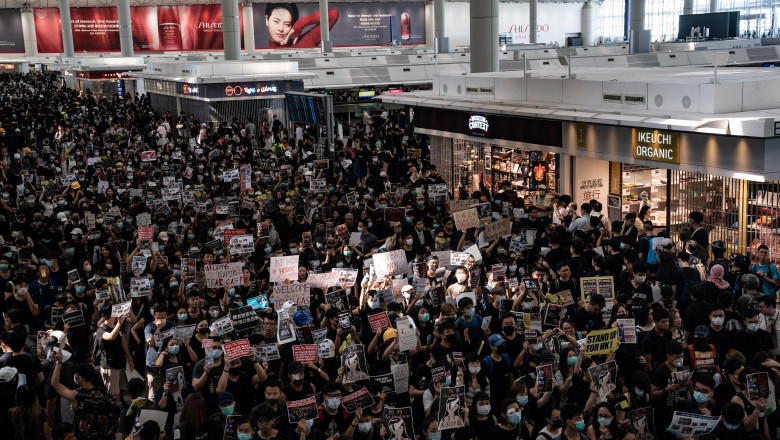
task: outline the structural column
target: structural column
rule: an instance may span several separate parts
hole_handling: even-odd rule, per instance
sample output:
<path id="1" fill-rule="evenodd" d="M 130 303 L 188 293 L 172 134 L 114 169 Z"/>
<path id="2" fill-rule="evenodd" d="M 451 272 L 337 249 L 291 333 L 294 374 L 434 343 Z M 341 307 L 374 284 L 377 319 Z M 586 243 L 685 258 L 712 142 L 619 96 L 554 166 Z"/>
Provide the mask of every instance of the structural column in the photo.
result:
<path id="1" fill-rule="evenodd" d="M 710 8 L 709 12 L 712 13 L 716 13 L 718 10 L 718 0 L 710 0 Z"/>
<path id="2" fill-rule="evenodd" d="M 332 42 L 330 40 L 329 28 L 328 11 L 328 0 L 319 0 L 320 25 L 321 41 L 321 49 L 323 53 L 332 52 L 333 48 Z"/>
<path id="3" fill-rule="evenodd" d="M 35 31 L 34 15 L 32 7 L 22 8 L 21 12 L 22 27 L 25 51 L 25 56 L 38 56 L 37 43 L 37 39 Z"/>
<path id="4" fill-rule="evenodd" d="M 74 52 L 73 39 L 69 0 L 58 0 L 60 13 L 62 37 L 63 43 L 63 53 L 65 57 L 74 57 Z"/>
<path id="5" fill-rule="evenodd" d="M 694 2 L 694 0 L 684 0 L 683 5 L 683 15 L 688 15 L 693 14 Z"/>
<path id="6" fill-rule="evenodd" d="M 471 49 L 470 53 L 471 59 L 470 64 L 472 73 L 489 72 L 498 72 L 498 37 L 499 33 L 498 22 L 499 0 L 470 0 L 470 45 Z"/>
<path id="7" fill-rule="evenodd" d="M 594 9 L 592 3 L 589 1 L 583 4 L 581 12 L 581 30 L 582 46 L 589 46 L 593 45 L 593 23 Z"/>
<path id="8" fill-rule="evenodd" d="M 243 26 L 244 38 L 244 51 L 247 53 L 255 53 L 254 22 L 253 7 L 251 2 L 247 2 L 242 5 Z"/>
<path id="9" fill-rule="evenodd" d="M 221 6 L 223 29 L 224 56 L 226 61 L 237 60 L 241 59 L 240 40 L 239 13 L 238 4 L 237 0 L 221 0 Z"/>
<path id="10" fill-rule="evenodd" d="M 130 57 L 134 56 L 131 15 L 129 0 L 117 0 L 117 11 L 119 30 L 121 53 L 122 57 Z"/>
<path id="11" fill-rule="evenodd" d="M 438 52 L 439 53 L 445 53 L 449 52 L 449 45 L 448 38 L 445 37 L 444 0 L 434 0 L 434 35 Z"/>
<path id="12" fill-rule="evenodd" d="M 434 6 L 432 0 L 427 0 L 425 3 L 425 27 L 426 33 L 425 42 L 426 46 L 433 47 L 434 45 L 435 32 L 434 31 L 435 26 L 434 19 Z"/>
<path id="13" fill-rule="evenodd" d="M 537 43 L 537 35 L 538 25 L 537 18 L 538 0 L 530 0 L 529 5 L 529 42 L 533 44 Z"/>
<path id="14" fill-rule="evenodd" d="M 629 13 L 630 21 L 629 31 L 630 53 L 645 53 L 650 51 L 650 32 L 645 30 L 645 10 L 646 0 L 630 0 L 629 7 Z"/>

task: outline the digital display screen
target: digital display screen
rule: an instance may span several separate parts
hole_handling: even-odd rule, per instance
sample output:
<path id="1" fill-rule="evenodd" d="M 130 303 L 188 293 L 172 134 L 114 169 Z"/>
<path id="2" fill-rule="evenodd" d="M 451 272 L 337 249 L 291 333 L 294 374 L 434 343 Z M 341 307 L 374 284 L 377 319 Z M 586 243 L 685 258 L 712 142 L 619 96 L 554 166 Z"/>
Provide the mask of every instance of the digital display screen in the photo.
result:
<path id="1" fill-rule="evenodd" d="M 316 96 L 307 96 L 303 95 L 287 94 L 286 97 L 291 121 L 300 122 L 316 125 L 327 125 L 327 120 L 324 99 Z"/>
<path id="2" fill-rule="evenodd" d="M 359 99 L 369 99 L 374 97 L 376 93 L 374 90 L 360 90 L 358 95 Z"/>

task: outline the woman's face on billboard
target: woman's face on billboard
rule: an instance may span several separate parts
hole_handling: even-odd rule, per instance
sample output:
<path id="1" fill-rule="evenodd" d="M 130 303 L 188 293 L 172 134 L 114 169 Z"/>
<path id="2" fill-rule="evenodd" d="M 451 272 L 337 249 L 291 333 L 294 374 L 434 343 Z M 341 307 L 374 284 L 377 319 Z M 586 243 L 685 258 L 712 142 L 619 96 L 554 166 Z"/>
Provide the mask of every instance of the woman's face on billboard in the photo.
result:
<path id="1" fill-rule="evenodd" d="M 266 22 L 271 40 L 279 44 L 285 39 L 293 24 L 292 21 L 292 15 L 287 9 L 277 8 L 272 11 L 271 16 L 266 16 Z"/>

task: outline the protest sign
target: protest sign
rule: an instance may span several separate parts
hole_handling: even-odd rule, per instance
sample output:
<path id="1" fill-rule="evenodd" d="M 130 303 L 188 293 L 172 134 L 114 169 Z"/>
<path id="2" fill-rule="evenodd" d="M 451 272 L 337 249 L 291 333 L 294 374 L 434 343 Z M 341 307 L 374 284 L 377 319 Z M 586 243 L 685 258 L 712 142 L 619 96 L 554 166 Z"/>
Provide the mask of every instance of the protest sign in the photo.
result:
<path id="1" fill-rule="evenodd" d="M 239 235 L 231 238 L 229 242 L 231 247 L 230 251 L 231 255 L 249 255 L 255 252 L 254 241 L 253 236 L 249 235 Z"/>
<path id="2" fill-rule="evenodd" d="M 230 309 L 229 314 L 233 330 L 239 332 L 250 330 L 260 326 L 260 320 L 256 312 L 251 306 L 247 305 L 238 308 Z"/>
<path id="3" fill-rule="evenodd" d="M 165 370 L 165 379 L 168 384 L 170 384 L 169 393 L 172 394 L 177 392 L 185 386 L 184 379 L 184 375 L 183 366 L 177 366 Z"/>
<path id="4" fill-rule="evenodd" d="M 755 373 L 746 375 L 749 400 L 767 399 L 770 393 L 768 373 L 764 372 Z"/>
<path id="5" fill-rule="evenodd" d="M 214 321 L 210 326 L 210 336 L 215 337 L 221 336 L 233 330 L 231 321 L 229 316 L 224 316 Z"/>
<path id="6" fill-rule="evenodd" d="M 278 317 L 277 336 L 277 341 L 279 344 L 283 344 L 291 342 L 296 340 L 296 334 L 294 331 L 293 325 L 290 321 L 290 318 L 288 314 L 285 310 L 278 310 L 277 313 Z"/>
<path id="7" fill-rule="evenodd" d="M 396 326 L 398 337 L 398 351 L 404 352 L 417 347 L 417 340 L 416 329 L 412 320 L 407 317 L 396 319 Z"/>
<path id="8" fill-rule="evenodd" d="M 450 261 L 450 265 L 457 266 L 465 266 L 468 261 L 470 254 L 466 252 L 451 252 Z"/>
<path id="9" fill-rule="evenodd" d="M 627 417 L 636 432 L 636 439 L 654 440 L 655 436 L 654 410 L 652 406 L 646 407 L 627 412 Z"/>
<path id="10" fill-rule="evenodd" d="M 328 192 L 326 179 L 310 179 L 310 191 L 316 194 L 321 193 L 326 193 Z"/>
<path id="11" fill-rule="evenodd" d="M 231 358 L 236 359 L 254 354 L 254 351 L 251 347 L 248 339 L 240 339 L 223 344 L 222 347 L 226 356 L 230 356 Z"/>
<path id="12" fill-rule="evenodd" d="M 465 426 L 464 416 L 462 410 L 465 404 L 465 389 L 463 385 L 456 387 L 442 387 L 440 393 L 438 418 L 439 420 L 439 429 L 444 430 L 460 428 Z"/>
<path id="13" fill-rule="evenodd" d="M 302 344 L 300 345 L 294 345 L 292 348 L 294 361 L 297 361 L 302 363 L 317 362 L 318 358 L 317 357 L 318 350 L 317 349 L 317 345 L 311 344 Z"/>
<path id="14" fill-rule="evenodd" d="M 122 303 L 113 305 L 112 310 L 111 317 L 118 317 L 125 316 L 129 315 L 131 309 L 132 301 L 127 301 Z"/>
<path id="15" fill-rule="evenodd" d="M 64 324 L 68 324 L 71 328 L 78 327 L 84 325 L 85 323 L 84 317 L 81 308 L 69 313 L 63 313 L 62 318 Z"/>
<path id="16" fill-rule="evenodd" d="M 549 365 L 536 366 L 536 392 L 540 393 L 553 392 L 553 376 L 552 365 L 548 364 Z"/>
<path id="17" fill-rule="evenodd" d="M 208 288 L 227 288 L 243 284 L 243 263 L 227 263 L 225 264 L 220 264 L 204 265 L 206 282 Z"/>
<path id="18" fill-rule="evenodd" d="M 194 323 L 190 325 L 180 326 L 176 326 L 174 329 L 174 338 L 178 341 L 183 341 L 186 339 L 192 338 L 194 334 L 196 326 Z"/>
<path id="19" fill-rule="evenodd" d="M 257 310 L 265 308 L 268 308 L 268 299 L 264 294 L 259 296 L 247 299 L 247 305 L 251 307 L 253 310 Z"/>
<path id="20" fill-rule="evenodd" d="M 342 398 L 341 402 L 344 407 L 348 413 L 354 413 L 357 408 L 367 408 L 376 404 L 368 391 L 365 387 L 357 391 Z"/>
<path id="21" fill-rule="evenodd" d="M 617 319 L 618 339 L 620 343 L 629 343 L 633 344 L 637 343 L 637 339 L 635 321 L 634 319 Z"/>
<path id="22" fill-rule="evenodd" d="M 673 435 L 688 438 L 693 438 L 702 436 L 711 432 L 716 428 L 720 420 L 720 416 L 705 416 L 695 413 L 690 413 L 675 411 L 667 431 Z"/>
<path id="23" fill-rule="evenodd" d="M 306 420 L 315 419 L 319 417 L 317 409 L 317 403 L 316 396 L 312 396 L 305 399 L 294 401 L 289 401 L 286 403 L 288 415 L 288 420 L 290 424 L 296 424 L 301 420 Z"/>
<path id="24" fill-rule="evenodd" d="M 333 269 L 333 272 L 338 275 L 338 285 L 342 285 L 346 288 L 350 288 L 355 285 L 358 273 L 358 269 Z"/>
<path id="25" fill-rule="evenodd" d="M 601 399 L 608 399 L 617 386 L 617 365 L 615 360 L 590 367 L 588 370 L 592 383 L 596 384 L 597 391 Z"/>
<path id="26" fill-rule="evenodd" d="M 296 283 L 290 284 L 285 284 L 273 287 L 274 297 L 274 305 L 277 310 L 283 306 L 285 302 L 289 301 L 297 305 L 310 305 L 310 294 L 304 283 Z"/>
<path id="27" fill-rule="evenodd" d="M 405 393 L 409 392 L 409 385 L 410 371 L 408 363 L 404 363 L 400 364 L 391 364 L 391 372 L 393 376 L 393 379 L 396 393 Z"/>
<path id="28" fill-rule="evenodd" d="M 456 212 L 468 209 L 478 201 L 470 198 L 469 200 L 451 200 L 448 202 L 449 212 L 452 213 L 456 213 Z"/>
<path id="29" fill-rule="evenodd" d="M 383 410 L 382 423 L 386 430 L 390 435 L 392 439 L 399 440 L 405 440 L 417 438 L 414 431 L 414 426 L 411 407 L 397 408 L 392 408 L 385 406 Z"/>
<path id="30" fill-rule="evenodd" d="M 151 285 L 148 277 L 132 277 L 130 282 L 131 286 L 131 297 L 142 297 L 148 295 L 151 291 Z"/>
<path id="31" fill-rule="evenodd" d="M 142 227 L 138 227 L 138 239 L 144 241 L 152 241 L 153 239 L 154 231 L 154 227 L 150 226 L 146 226 Z"/>
<path id="32" fill-rule="evenodd" d="M 489 242 L 507 235 L 511 235 L 510 225 L 511 227 L 511 220 L 508 218 L 501 218 L 500 220 L 491 223 L 485 224 L 484 235 L 483 234 L 484 240 Z"/>
<path id="33" fill-rule="evenodd" d="M 143 273 L 146 268 L 147 264 L 147 258 L 142 255 L 137 255 L 132 257 L 132 264 L 131 269 L 133 273 Z"/>
<path id="34" fill-rule="evenodd" d="M 373 332 L 377 332 L 382 329 L 391 327 L 387 311 L 383 311 L 383 312 L 368 316 L 369 322 L 371 326 Z"/>
<path id="35" fill-rule="evenodd" d="M 260 361 L 269 361 L 276 360 L 280 359 L 280 354 L 276 343 L 270 343 L 257 346 L 253 346 L 256 358 Z"/>
<path id="36" fill-rule="evenodd" d="M 405 251 L 402 249 L 391 251 L 390 252 L 378 253 L 373 255 L 374 263 L 378 278 L 382 279 L 389 275 L 406 275 L 408 272 L 408 264 Z"/>
<path id="37" fill-rule="evenodd" d="M 329 292 L 326 295 L 326 302 L 334 308 L 341 311 L 349 311 L 349 306 L 347 296 L 345 290 L 337 290 L 339 291 Z"/>
<path id="38" fill-rule="evenodd" d="M 453 213 L 453 218 L 455 222 L 457 230 L 466 232 L 465 231 L 470 228 L 479 228 L 479 219 L 478 214 L 476 209 L 472 208 Z"/>
<path id="39" fill-rule="evenodd" d="M 270 266 L 270 282 L 281 282 L 289 279 L 294 280 L 298 280 L 298 271 L 299 255 L 292 255 L 294 256 L 271 257 Z"/>
<path id="40" fill-rule="evenodd" d="M 589 356 L 601 354 L 607 354 L 615 352 L 618 346 L 618 328 L 609 328 L 611 329 L 600 330 L 589 332 L 586 337 L 585 354 Z"/>
<path id="41" fill-rule="evenodd" d="M 345 370 L 342 380 L 345 383 L 351 383 L 370 378 L 367 372 L 365 354 L 365 349 L 363 345 L 356 344 L 354 345 L 349 345 L 342 351 L 341 360 L 341 364 L 345 369 Z"/>
<path id="42" fill-rule="evenodd" d="M 382 392 L 387 395 L 385 399 L 386 405 L 390 401 L 395 399 L 396 394 L 393 379 L 392 373 L 387 373 L 369 377 L 371 381 L 376 381 L 382 384 Z"/>
<path id="43" fill-rule="evenodd" d="M 328 339 L 321 340 L 317 344 L 317 354 L 320 359 L 331 359 L 335 357 L 336 351 L 334 343 Z"/>
<path id="44" fill-rule="evenodd" d="M 239 170 L 240 176 L 240 191 L 246 191 L 251 189 L 252 183 L 252 168 L 251 164 L 247 164 L 240 166 Z"/>
<path id="45" fill-rule="evenodd" d="M 338 286 L 339 284 L 339 278 L 340 274 L 334 270 L 335 271 L 316 274 L 312 273 L 308 276 L 306 280 L 306 284 L 323 290 L 327 290 L 331 287 Z M 297 279 L 297 272 L 295 279 Z"/>

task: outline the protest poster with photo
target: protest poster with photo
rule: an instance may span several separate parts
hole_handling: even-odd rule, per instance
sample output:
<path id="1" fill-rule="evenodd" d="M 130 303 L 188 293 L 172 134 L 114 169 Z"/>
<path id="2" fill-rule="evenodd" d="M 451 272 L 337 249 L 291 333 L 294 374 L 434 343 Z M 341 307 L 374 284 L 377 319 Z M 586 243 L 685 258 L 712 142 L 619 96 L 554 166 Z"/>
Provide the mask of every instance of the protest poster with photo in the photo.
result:
<path id="1" fill-rule="evenodd" d="M 269 305 L 267 297 L 265 295 L 262 295 L 247 299 L 247 306 L 251 307 L 254 311 L 262 309 L 267 308 Z"/>
<path id="2" fill-rule="evenodd" d="M 491 271 L 494 283 L 495 282 L 499 282 L 504 280 L 506 275 L 503 263 L 496 263 L 491 266 Z"/>
<path id="3" fill-rule="evenodd" d="M 223 431 L 223 440 L 238 440 L 238 426 L 242 417 L 238 415 L 230 415 L 225 417 L 225 423 Z"/>
<path id="4" fill-rule="evenodd" d="M 281 357 L 276 343 L 269 343 L 256 346 L 252 346 L 256 357 L 260 361 L 271 361 L 280 359 Z"/>
<path id="5" fill-rule="evenodd" d="M 292 255 L 294 256 L 271 257 L 270 266 L 270 275 L 269 282 L 282 282 L 289 279 L 297 281 L 298 277 L 299 255 Z"/>
<path id="6" fill-rule="evenodd" d="M 347 296 L 345 290 L 339 290 L 335 291 L 326 293 L 326 302 L 332 306 L 332 308 L 342 311 L 347 312 L 349 311 L 349 306 Z"/>
<path id="7" fill-rule="evenodd" d="M 137 274 L 143 273 L 146 268 L 147 264 L 147 258 L 142 255 L 136 255 L 138 256 L 133 256 L 132 261 L 132 267 L 131 269 L 134 274 L 139 273 Z"/>
<path id="8" fill-rule="evenodd" d="M 342 352 L 341 359 L 341 364 L 345 369 L 342 381 L 345 383 L 351 383 L 368 379 L 369 377 L 367 371 L 364 345 L 355 344 L 347 346 Z"/>
<path id="9" fill-rule="evenodd" d="M 438 418 L 439 422 L 439 429 L 444 430 L 460 428 L 465 426 L 464 416 L 462 410 L 465 404 L 465 389 L 463 385 L 455 387 L 442 387 L 440 393 Z"/>
<path id="10" fill-rule="evenodd" d="M 382 423 L 386 430 L 392 440 L 411 440 L 416 439 L 414 431 L 414 426 L 411 407 L 395 408 L 390 408 L 386 406 L 383 408 Z"/>
<path id="11" fill-rule="evenodd" d="M 130 312 L 132 304 L 132 301 L 127 301 L 122 303 L 113 305 L 112 310 L 111 317 L 117 317 L 128 316 Z"/>
<path id="12" fill-rule="evenodd" d="M 63 313 L 62 318 L 64 324 L 68 324 L 72 328 L 77 327 L 85 325 L 85 320 L 81 308 L 69 313 Z"/>
<path id="13" fill-rule="evenodd" d="M 544 393 L 553 391 L 553 374 L 552 365 L 543 365 L 536 367 L 536 383 L 537 393 Z"/>
<path id="14" fill-rule="evenodd" d="M 340 401 L 349 414 L 354 413 L 357 408 L 367 408 L 375 404 L 374 400 L 366 388 L 364 387 L 359 390 L 342 398 Z"/>
<path id="15" fill-rule="evenodd" d="M 755 373 L 746 375 L 748 393 L 750 400 L 764 399 L 768 398 L 770 393 L 768 373 L 764 372 Z"/>
<path id="16" fill-rule="evenodd" d="M 408 351 L 417 347 L 417 340 L 416 329 L 412 320 L 408 317 L 405 317 L 396 319 L 396 325 L 398 340 L 397 346 L 399 351 L 403 352 Z"/>
<path id="17" fill-rule="evenodd" d="M 598 277 L 581 277 L 580 280 L 580 287 L 581 297 L 583 301 L 588 302 L 591 296 L 598 293 Z"/>
<path id="18" fill-rule="evenodd" d="M 601 354 L 607 354 L 615 352 L 618 347 L 618 329 L 616 328 L 593 331 L 588 333 L 586 337 L 585 354 L 589 356 Z"/>
<path id="19" fill-rule="evenodd" d="M 338 278 L 338 283 L 346 288 L 350 288 L 354 286 L 356 282 L 358 274 L 358 269 L 333 269 L 333 272 L 337 274 Z"/>
<path id="20" fill-rule="evenodd" d="M 592 383 L 596 384 L 597 390 L 601 399 L 607 399 L 616 388 L 617 386 L 617 365 L 615 360 L 588 368 L 588 370 Z"/>
<path id="21" fill-rule="evenodd" d="M 393 208 L 389 207 L 384 209 L 384 220 L 389 223 L 390 222 L 402 222 L 405 216 L 406 212 L 406 208 Z"/>
<path id="22" fill-rule="evenodd" d="M 543 330 L 552 329 L 556 328 L 560 322 L 560 314 L 562 310 L 562 306 L 560 304 L 548 303 L 544 309 Z"/>
<path id="23" fill-rule="evenodd" d="M 302 363 L 317 362 L 318 358 L 317 353 L 318 355 L 317 345 L 313 344 L 299 344 L 292 347 L 293 356 L 294 360 Z"/>
<path id="24" fill-rule="evenodd" d="M 36 353 L 39 361 L 46 361 L 47 351 L 44 342 L 49 333 L 42 331 L 38 331 L 36 341 Z"/>
<path id="25" fill-rule="evenodd" d="M 688 413 L 679 411 L 675 411 L 667 431 L 673 435 L 688 438 L 692 438 L 702 436 L 711 432 L 716 428 L 720 420 L 720 416 L 705 416 L 694 413 Z"/>
<path id="26" fill-rule="evenodd" d="M 274 305 L 277 310 L 279 309 L 288 301 L 300 306 L 308 306 L 310 303 L 310 294 L 305 284 L 295 282 L 297 283 L 285 284 L 273 287 L 274 297 Z"/>
<path id="27" fill-rule="evenodd" d="M 260 326 L 260 318 L 252 307 L 247 305 L 238 308 L 234 308 L 229 311 L 229 314 L 233 330 L 237 332 L 249 331 Z"/>
<path id="28" fill-rule="evenodd" d="M 341 240 L 345 242 L 349 240 L 350 236 L 350 232 L 348 228 L 345 224 L 341 224 L 343 225 L 338 225 L 335 230 L 336 237 Z"/>
<path id="29" fill-rule="evenodd" d="M 232 331 L 233 330 L 231 321 L 230 316 L 224 316 L 214 321 L 210 326 L 210 336 L 215 337 L 221 336 Z"/>
<path id="30" fill-rule="evenodd" d="M 77 269 L 72 269 L 67 272 L 68 280 L 72 283 L 76 283 L 80 282 L 80 276 Z"/>
<path id="31" fill-rule="evenodd" d="M 178 341 L 184 341 L 185 339 L 189 339 L 193 337 L 196 328 L 196 324 L 190 324 L 192 325 L 178 326 L 174 327 L 174 339 Z"/>
<path id="32" fill-rule="evenodd" d="M 647 407 L 627 412 L 627 417 L 636 432 L 636 438 L 643 440 L 655 440 L 655 434 L 654 411 L 652 406 Z"/>
<path id="33" fill-rule="evenodd" d="M 470 254 L 465 252 L 455 252 L 451 252 L 449 264 L 453 266 L 465 266 L 468 261 Z"/>
<path id="34" fill-rule="evenodd" d="M 177 392 L 185 386 L 184 379 L 185 381 L 183 366 L 177 366 L 168 369 L 165 371 L 165 375 L 166 383 L 169 383 L 170 385 L 169 393 L 172 394 Z"/>
<path id="35" fill-rule="evenodd" d="M 617 319 L 618 339 L 620 343 L 626 343 L 633 344 L 637 343 L 636 327 L 634 319 Z"/>
<path id="36" fill-rule="evenodd" d="M 149 278 L 145 277 L 132 277 L 130 281 L 131 287 L 131 297 L 142 297 L 146 296 L 151 293 L 151 286 Z"/>
<path id="37" fill-rule="evenodd" d="M 181 261 L 181 274 L 182 278 L 186 279 L 190 277 L 196 277 L 196 264 L 197 260 L 193 258 L 183 258 Z"/>
<path id="38" fill-rule="evenodd" d="M 296 340 L 296 334 L 288 313 L 284 310 L 278 310 L 277 313 L 278 317 L 277 336 L 277 341 L 279 344 L 283 344 L 291 342 Z"/>
<path id="39" fill-rule="evenodd" d="M 305 399 L 294 401 L 288 401 L 286 404 L 288 415 L 288 420 L 290 424 L 296 424 L 301 420 L 309 420 L 318 418 L 319 414 L 318 415 L 316 396 L 312 396 Z"/>
<path id="40" fill-rule="evenodd" d="M 328 188 L 327 184 L 326 179 L 322 178 L 320 179 L 310 179 L 310 191 L 316 194 L 323 193 L 328 193 Z"/>
<path id="41" fill-rule="evenodd" d="M 231 255 L 249 255 L 255 253 L 254 240 L 251 235 L 239 235 L 231 238 L 229 242 L 231 247 L 230 251 Z"/>
<path id="42" fill-rule="evenodd" d="M 204 265 L 205 272 L 206 284 L 207 288 L 212 288 L 216 289 L 221 288 L 228 288 L 243 284 L 243 263 L 228 263 L 224 264 Z"/>

